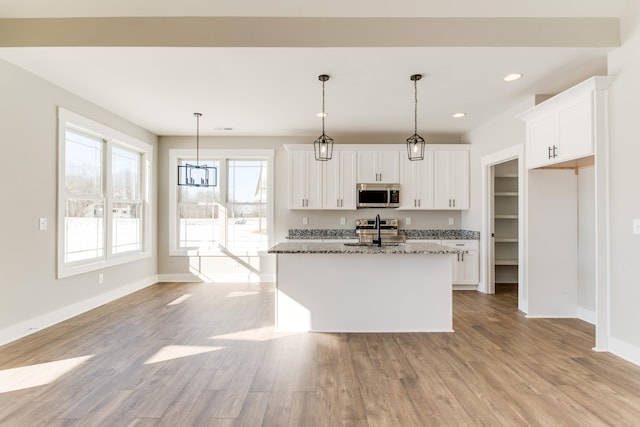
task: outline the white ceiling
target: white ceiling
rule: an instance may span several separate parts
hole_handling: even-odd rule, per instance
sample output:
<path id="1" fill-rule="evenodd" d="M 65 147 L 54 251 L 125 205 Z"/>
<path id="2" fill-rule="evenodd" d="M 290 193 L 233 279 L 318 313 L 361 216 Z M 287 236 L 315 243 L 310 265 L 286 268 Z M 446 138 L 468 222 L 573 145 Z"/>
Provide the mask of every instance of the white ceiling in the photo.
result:
<path id="1" fill-rule="evenodd" d="M 606 54 L 609 48 L 543 47 L 470 47 L 342 48 L 132 47 L 0 47 L 0 57 L 32 72 L 159 135 L 193 134 L 195 129 L 194 111 L 202 112 L 201 133 L 209 135 L 317 135 L 320 131 L 321 84 L 316 77 L 323 72 L 332 76 L 326 85 L 327 134 L 331 136 L 358 134 L 413 134 L 413 84 L 409 79 L 410 74 L 421 73 L 425 75 L 418 85 L 418 130 L 421 135 L 461 135 L 534 94 L 558 92 L 592 75 L 606 73 Z M 617 17 L 622 13 L 626 0 L 547 0 L 527 1 L 501 0 L 484 1 L 470 0 L 446 1 L 438 0 L 355 1 L 333 0 L 305 5 L 302 14 L 299 0 L 261 1 L 113 1 L 105 2 L 33 0 L 0 0 L 0 18 L 92 16 L 417 16 Z M 502 82 L 502 78 L 510 72 L 522 72 L 525 78 L 511 83 Z M 459 111 L 467 112 L 467 117 L 455 120 L 451 115 Z M 233 131 L 217 130 L 230 127 Z"/>

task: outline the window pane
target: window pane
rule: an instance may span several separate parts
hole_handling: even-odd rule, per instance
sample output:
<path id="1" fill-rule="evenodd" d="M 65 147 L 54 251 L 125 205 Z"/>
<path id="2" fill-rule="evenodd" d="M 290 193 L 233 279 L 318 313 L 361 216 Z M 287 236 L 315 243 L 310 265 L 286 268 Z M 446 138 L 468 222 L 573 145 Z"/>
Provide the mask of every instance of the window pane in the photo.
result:
<path id="1" fill-rule="evenodd" d="M 112 235 L 112 253 L 116 254 L 129 251 L 142 250 L 142 244 L 141 240 L 142 236 L 141 221 L 142 215 L 140 203 L 113 203 L 112 222 L 113 226 Z"/>
<path id="2" fill-rule="evenodd" d="M 217 242 L 217 236 L 223 235 L 221 228 L 219 198 L 220 200 L 220 187 L 207 187 L 177 186 L 179 215 L 178 248 L 206 248 L 213 247 Z M 199 165 L 215 166 L 219 172 L 219 160 L 200 160 Z M 179 164 L 196 164 L 195 159 L 181 159 Z"/>
<path id="3" fill-rule="evenodd" d="M 227 239 L 228 241 L 227 248 L 231 250 L 253 251 L 266 250 L 268 245 L 267 220 L 266 214 L 267 210 L 266 204 L 228 204 L 228 211 L 230 215 L 233 211 L 234 216 L 227 219 L 227 228 L 228 232 Z"/>
<path id="4" fill-rule="evenodd" d="M 216 242 L 216 236 L 221 234 L 220 229 L 221 224 L 220 217 L 220 205 L 212 203 L 192 204 L 184 204 L 180 203 L 179 248 L 204 248 L 213 247 Z"/>
<path id="5" fill-rule="evenodd" d="M 65 227 L 65 262 L 71 262 L 95 258 L 99 258 L 104 256 L 104 240 L 103 236 L 104 224 L 104 201 L 73 199 L 66 202 Z"/>
<path id="6" fill-rule="evenodd" d="M 90 197 L 100 197 L 102 194 L 102 152 L 103 142 L 72 131 L 66 131 L 65 136 L 65 190 L 68 195 L 82 195 Z"/>
<path id="7" fill-rule="evenodd" d="M 140 170 L 141 154 L 133 152 L 117 147 L 113 147 L 112 152 L 112 186 L 113 196 L 115 200 L 139 200 L 140 196 Z"/>
<path id="8" fill-rule="evenodd" d="M 267 199 L 267 164 L 266 160 L 228 160 L 228 203 L 266 203 Z"/>

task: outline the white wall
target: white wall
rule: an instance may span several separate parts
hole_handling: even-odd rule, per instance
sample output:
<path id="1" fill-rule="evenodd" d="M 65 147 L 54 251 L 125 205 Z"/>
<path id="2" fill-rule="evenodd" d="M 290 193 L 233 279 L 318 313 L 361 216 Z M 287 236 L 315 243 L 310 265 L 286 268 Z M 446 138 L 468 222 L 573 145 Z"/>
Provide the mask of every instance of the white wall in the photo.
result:
<path id="1" fill-rule="evenodd" d="M 640 218 L 640 169 L 637 164 L 640 157 L 640 121 L 637 116 L 640 109 L 640 2 L 630 1 L 621 21 L 622 47 L 609 54 L 609 73 L 615 77 L 609 91 L 611 182 L 611 283 L 610 291 L 611 323 L 610 347 L 613 352 L 640 364 L 640 284 L 640 235 L 632 235 L 632 218 Z"/>
<path id="2" fill-rule="evenodd" d="M 534 98 L 530 97 L 512 108 L 463 136 L 463 141 L 472 144 L 470 163 L 470 209 L 462 213 L 461 224 L 464 229 L 480 230 L 482 226 L 482 177 L 481 160 L 484 156 L 495 153 L 506 148 L 525 143 L 525 127 L 524 122 L 514 117 L 534 105 Z"/>
<path id="3" fill-rule="evenodd" d="M 0 130 L 3 158 L 0 174 L 3 202 L 0 211 L 0 234 L 2 241 L 0 248 L 0 344 L 62 319 L 154 281 L 157 267 L 155 249 L 151 258 L 103 270 L 104 283 L 98 286 L 97 279 L 98 272 L 80 275 L 60 280 L 56 280 L 56 232 L 57 144 L 57 105 L 110 126 L 157 147 L 156 136 L 112 114 L 0 59 L 0 78 L 2 89 L 0 100 Z M 37 225 L 40 217 L 48 218 L 48 229 L 40 232 Z"/>

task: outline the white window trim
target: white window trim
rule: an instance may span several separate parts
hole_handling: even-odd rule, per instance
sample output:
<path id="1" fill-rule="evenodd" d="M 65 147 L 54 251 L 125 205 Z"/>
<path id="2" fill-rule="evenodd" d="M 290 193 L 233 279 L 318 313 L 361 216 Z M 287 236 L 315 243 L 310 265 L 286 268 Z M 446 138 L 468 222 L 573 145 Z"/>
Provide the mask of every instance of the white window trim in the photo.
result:
<path id="1" fill-rule="evenodd" d="M 63 278 L 98 270 L 122 264 L 149 258 L 152 256 L 152 203 L 151 190 L 152 184 L 153 146 L 100 123 L 58 106 L 58 172 L 57 247 L 57 278 Z M 87 134 L 92 135 L 123 147 L 132 149 L 141 153 L 141 161 L 142 233 L 142 247 L 141 251 L 135 251 L 119 254 L 111 254 L 108 244 L 111 240 L 111 229 L 112 211 L 105 204 L 105 213 L 106 235 L 105 256 L 99 260 L 94 259 L 69 263 L 64 263 L 65 197 L 65 168 L 64 164 L 66 139 L 65 135 L 67 128 L 81 131 Z M 105 152 L 106 168 L 110 165 L 111 160 L 109 156 L 111 151 L 109 147 Z"/>
<path id="2" fill-rule="evenodd" d="M 267 207 L 268 217 L 267 221 L 268 237 L 268 246 L 272 247 L 274 239 L 274 161 L 275 149 L 199 149 L 199 159 L 219 159 L 223 161 L 229 159 L 238 160 L 267 159 L 268 176 L 267 183 Z M 192 157 L 196 158 L 196 149 L 169 149 L 169 231 L 170 235 L 169 242 L 169 256 L 209 256 L 220 255 L 220 253 L 209 250 L 189 249 L 178 249 L 177 238 L 177 221 L 178 217 L 177 206 L 177 171 L 179 159 Z M 217 185 L 226 185 L 226 177 L 221 176 Z"/>

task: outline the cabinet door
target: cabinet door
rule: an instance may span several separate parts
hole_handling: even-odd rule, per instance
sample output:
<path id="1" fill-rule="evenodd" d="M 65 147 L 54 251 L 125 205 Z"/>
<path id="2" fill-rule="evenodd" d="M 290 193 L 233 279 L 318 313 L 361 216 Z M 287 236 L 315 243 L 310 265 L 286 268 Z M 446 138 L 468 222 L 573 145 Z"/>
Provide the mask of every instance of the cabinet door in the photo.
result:
<path id="1" fill-rule="evenodd" d="M 357 155 L 357 183 L 398 183 L 400 179 L 399 164 L 399 151 L 395 150 L 391 151 L 359 151 Z"/>
<path id="2" fill-rule="evenodd" d="M 398 183 L 400 179 L 399 164 L 399 151 L 395 150 L 391 151 L 381 151 L 377 153 L 377 159 L 379 175 L 380 179 L 379 182 L 386 183 Z"/>
<path id="3" fill-rule="evenodd" d="M 356 151 L 346 151 L 340 153 L 341 157 L 341 209 L 356 209 Z"/>
<path id="4" fill-rule="evenodd" d="M 323 209 L 356 209 L 356 184 L 355 179 L 356 159 L 355 152 L 350 151 L 338 152 L 334 151 L 333 157 L 330 161 L 323 162 L 324 170 L 323 203 Z"/>
<path id="5" fill-rule="evenodd" d="M 401 207 L 401 209 L 433 209 L 433 189 L 434 185 L 433 178 L 433 151 L 426 151 L 424 160 L 418 161 L 410 161 L 407 157 L 403 157 L 400 161 Z"/>
<path id="6" fill-rule="evenodd" d="M 479 282 L 479 251 L 469 251 L 468 253 L 460 255 L 462 260 L 459 264 L 457 281 L 453 283 L 462 284 L 477 285 Z"/>
<path id="7" fill-rule="evenodd" d="M 557 122 L 556 117 L 554 112 L 550 112 L 527 122 L 526 129 L 527 157 L 527 167 L 535 167 L 555 162 L 553 156 L 557 151 L 558 147 Z"/>
<path id="8" fill-rule="evenodd" d="M 434 152 L 434 209 L 457 209 L 469 209 L 469 152 L 466 150 L 439 150 Z"/>
<path id="9" fill-rule="evenodd" d="M 377 152 L 373 151 L 358 151 L 357 156 L 357 183 L 374 183 L 378 182 L 379 172 L 377 168 Z"/>
<path id="10" fill-rule="evenodd" d="M 575 159 L 587 156 L 593 154 L 593 103 L 591 99 L 592 94 L 590 93 L 577 99 L 571 103 L 558 109 L 558 145 L 556 161 L 562 161 Z"/>
<path id="11" fill-rule="evenodd" d="M 321 162 L 315 160 L 314 152 L 298 151 L 289 154 L 289 169 L 290 173 L 289 180 L 289 209 L 319 209 L 322 205 L 321 177 L 322 167 Z"/>

